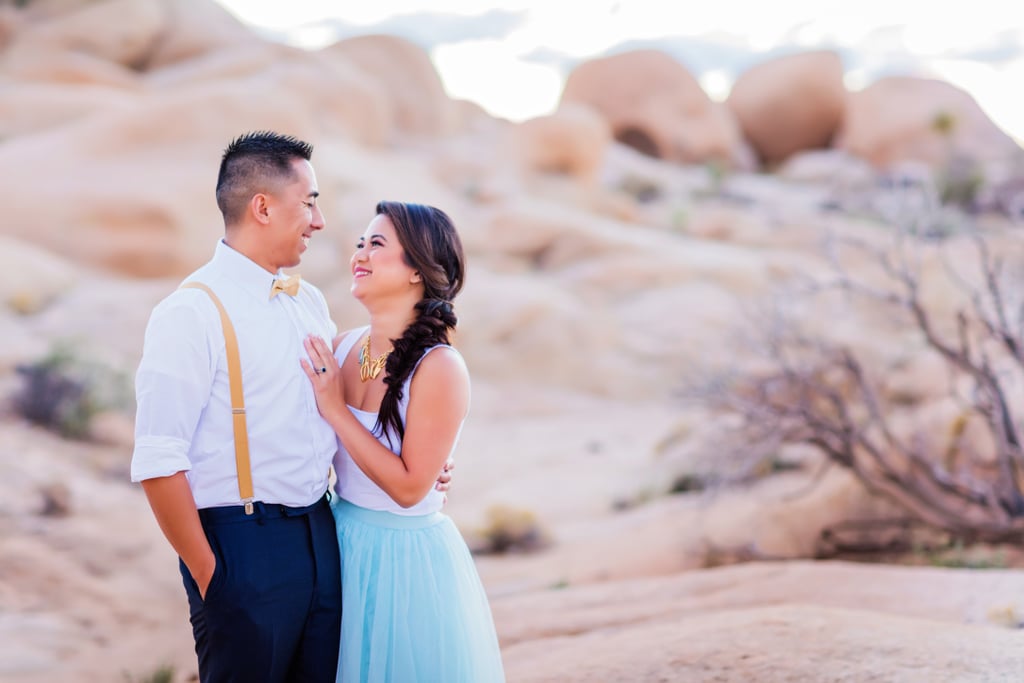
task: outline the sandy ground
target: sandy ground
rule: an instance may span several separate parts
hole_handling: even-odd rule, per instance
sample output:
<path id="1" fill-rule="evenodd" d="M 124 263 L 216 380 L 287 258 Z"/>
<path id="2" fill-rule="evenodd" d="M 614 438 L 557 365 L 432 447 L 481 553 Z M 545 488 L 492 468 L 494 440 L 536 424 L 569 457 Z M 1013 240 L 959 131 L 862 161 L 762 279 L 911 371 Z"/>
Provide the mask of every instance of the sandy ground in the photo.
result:
<path id="1" fill-rule="evenodd" d="M 694 569 L 692 560 L 679 557 L 686 531 L 669 520 L 688 520 L 686 509 L 707 509 L 684 496 L 665 497 L 623 512 L 614 512 L 609 502 L 626 481 L 642 479 L 643 467 L 614 455 L 627 437 L 631 414 L 604 425 L 601 439 L 609 451 L 596 456 L 586 443 L 560 443 L 558 426 L 596 407 L 592 402 L 564 403 L 561 418 L 517 415 L 519 426 L 507 434 L 494 428 L 490 461 L 462 452 L 449 512 L 469 530 L 494 502 L 519 503 L 549 522 L 553 546 L 534 555 L 482 556 L 477 561 L 489 592 L 510 681 L 1011 681 L 1024 672 L 1020 625 L 1024 614 L 1024 572 L 1009 570 L 978 571 L 826 562 L 756 562 L 711 569 Z M 0 421 L 4 499 L 0 514 L 0 679 L 10 682 L 143 680 L 163 665 L 172 667 L 182 682 L 196 671 L 187 614 L 174 555 L 159 534 L 140 489 L 126 483 L 125 447 L 90 445 L 63 440 L 16 421 Z M 43 490 L 57 481 L 67 484 L 71 511 L 67 517 L 39 516 Z M 610 463 L 588 480 L 587 459 L 606 456 Z M 469 433 L 465 446 L 481 442 L 485 435 Z"/>

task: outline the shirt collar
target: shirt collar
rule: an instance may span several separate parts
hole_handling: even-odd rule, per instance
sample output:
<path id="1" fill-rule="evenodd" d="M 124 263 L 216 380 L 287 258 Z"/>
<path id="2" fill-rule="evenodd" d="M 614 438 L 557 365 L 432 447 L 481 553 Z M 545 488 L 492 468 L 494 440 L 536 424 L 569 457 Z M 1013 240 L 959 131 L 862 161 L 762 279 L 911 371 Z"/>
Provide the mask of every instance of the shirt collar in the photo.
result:
<path id="1" fill-rule="evenodd" d="M 221 239 L 217 244 L 213 259 L 217 269 L 242 289 L 262 299 L 267 299 L 274 279 L 284 276 L 280 271 L 275 275 L 256 263 L 240 252 L 232 248 Z"/>

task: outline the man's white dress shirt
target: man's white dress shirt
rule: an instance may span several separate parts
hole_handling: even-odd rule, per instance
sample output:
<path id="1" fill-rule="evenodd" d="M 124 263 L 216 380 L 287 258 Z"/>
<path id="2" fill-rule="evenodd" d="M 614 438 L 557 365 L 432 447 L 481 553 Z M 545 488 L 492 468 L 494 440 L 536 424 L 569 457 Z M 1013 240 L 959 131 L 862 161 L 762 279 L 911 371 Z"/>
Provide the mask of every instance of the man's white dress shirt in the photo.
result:
<path id="1" fill-rule="evenodd" d="M 220 298 L 236 331 L 240 355 L 255 500 L 297 507 L 313 504 L 327 490 L 329 467 L 338 445 L 334 431 L 319 415 L 311 385 L 298 362 L 307 356 L 302 343 L 307 334 L 318 334 L 330 344 L 337 332 L 321 292 L 304 280 L 295 298 L 283 292 L 269 299 L 275 276 L 220 240 L 211 261 L 184 280 L 207 284 Z M 136 376 L 137 412 L 131 474 L 133 483 L 185 471 L 198 509 L 240 504 L 236 467 L 226 350 L 219 312 L 207 293 L 194 289 L 178 289 L 156 306 L 146 329 L 143 354 Z"/>

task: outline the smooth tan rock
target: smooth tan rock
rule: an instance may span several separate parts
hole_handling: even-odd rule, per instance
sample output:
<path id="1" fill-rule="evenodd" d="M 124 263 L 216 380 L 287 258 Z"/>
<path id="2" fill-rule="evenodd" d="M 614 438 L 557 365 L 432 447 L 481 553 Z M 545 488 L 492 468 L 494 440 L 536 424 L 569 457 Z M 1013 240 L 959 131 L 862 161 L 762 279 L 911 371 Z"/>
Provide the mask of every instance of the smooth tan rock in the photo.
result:
<path id="1" fill-rule="evenodd" d="M 450 106 L 451 124 L 456 131 L 469 131 L 494 128 L 502 124 L 489 114 L 477 103 L 469 100 L 453 99 Z"/>
<path id="2" fill-rule="evenodd" d="M 249 43 L 231 44 L 197 54 L 192 57 L 161 66 L 145 75 L 145 82 L 154 89 L 161 90 L 197 84 L 253 77 L 281 62 L 294 60 L 299 54 L 306 55 L 305 51 L 282 44 L 254 41 Z"/>
<path id="3" fill-rule="evenodd" d="M 15 140 L 0 151 L 0 168 L 11 169 L 12 187 L 26 187 L 8 208 L 8 231 L 75 259 L 136 275 L 159 276 L 186 273 L 206 260 L 222 225 L 212 197 L 220 154 L 230 139 L 249 130 L 272 129 L 313 140 L 342 135 L 368 143 L 380 142 L 387 133 L 379 127 L 380 98 L 374 99 L 373 83 L 357 72 L 346 82 L 343 64 L 329 67 L 298 55 L 247 78 L 202 82 L 150 97 L 99 118 L 88 120 L 21 144 Z M 40 208 L 27 188 L 43 184 L 66 199 Z M 36 230 L 40 224 L 75 226 L 66 232 Z M 147 168 L 146 183 L 140 187 L 135 182 L 139 168 Z M 201 174 L 187 169 L 206 168 Z"/>
<path id="4" fill-rule="evenodd" d="M 606 355 L 617 341 L 612 322 L 606 313 L 585 308 L 579 296 L 558 286 L 557 282 L 519 275 L 494 275 L 478 282 L 476 290 L 460 295 L 460 319 L 466 323 L 459 336 L 469 363 L 494 380 L 543 382 L 555 387 L 586 386 L 588 390 L 603 393 L 627 379 L 620 367 L 608 367 L 599 375 L 595 375 L 584 359 L 592 354 Z M 515 365 L 505 362 L 510 356 L 518 359 Z"/>
<path id="5" fill-rule="evenodd" d="M 985 627 L 999 626 L 998 612 L 1021 604 L 1016 589 L 1024 579 L 1019 571 L 997 569 L 987 573 L 934 567 L 916 567 L 830 561 L 800 561 L 779 563 L 756 562 L 632 580 L 623 580 L 607 583 L 571 584 L 563 591 L 524 591 L 493 600 L 496 617 L 507 626 L 501 635 L 508 645 L 567 634 L 575 630 L 597 630 L 623 624 L 653 621 L 671 614 L 689 614 L 699 622 L 701 616 L 734 610 L 800 605 L 834 609 L 856 609 L 874 613 L 880 621 L 890 617 L 930 621 L 938 625 L 974 625 L 982 636 L 998 632 Z M 891 594 L 904 595 L 902 601 L 889 600 Z M 526 612 L 512 612 L 513 607 Z"/>
<path id="6" fill-rule="evenodd" d="M 22 3 L 19 8 L 18 3 L 10 3 L 22 21 L 32 23 L 57 19 L 70 13 L 75 12 L 87 7 L 94 0 L 33 0 Z"/>
<path id="7" fill-rule="evenodd" d="M 210 86 L 223 82 L 248 81 L 263 93 L 275 93 L 273 97 L 296 97 L 296 106 L 312 114 L 324 135 L 339 135 L 367 145 L 382 145 L 393 132 L 391 103 L 383 89 L 361 70 L 347 61 L 282 45 L 260 43 L 221 49 L 157 71 L 146 77 L 149 84 L 159 89 Z"/>
<path id="8" fill-rule="evenodd" d="M 890 410 L 889 423 L 894 436 L 903 442 L 915 444 L 926 457 L 947 472 L 962 476 L 970 473 L 982 482 L 992 476 L 984 470 L 992 467 L 995 461 L 998 447 L 992 430 L 986 425 L 983 417 L 966 409 L 962 402 L 948 396 L 922 403 L 910 409 L 905 408 L 900 412 Z"/>
<path id="9" fill-rule="evenodd" d="M 25 13 L 12 5 L 6 4 L 0 7 L 0 51 L 4 50 L 12 43 L 23 28 L 27 20 L 25 16 Z"/>
<path id="10" fill-rule="evenodd" d="M 772 166 L 801 151 L 828 147 L 841 122 L 846 99 L 846 91 L 843 80 L 843 65 L 838 54 L 830 50 L 794 54 L 762 62 L 748 69 L 737 78 L 726 102 L 738 121 L 744 135 L 757 153 L 762 162 Z"/>
<path id="11" fill-rule="evenodd" d="M 486 253 L 512 257 L 520 261 L 520 267 L 529 270 L 558 270 L 579 262 L 587 262 L 600 255 L 608 255 L 628 247 L 628 236 L 617 234 L 610 220 L 599 224 L 591 222 L 585 214 L 558 207 L 547 206 L 540 202 L 523 202 L 516 206 L 495 212 L 488 223 L 469 236 L 466 243 L 469 248 Z"/>
<path id="12" fill-rule="evenodd" d="M 653 50 L 638 50 L 583 62 L 568 75 L 561 99 L 562 104 L 578 103 L 590 106 L 607 118 L 616 139 L 650 156 L 689 163 L 716 161 L 731 165 L 738 163 L 741 143 L 734 124 L 726 113 L 715 107 L 691 73 L 681 64 L 665 53 Z"/>
<path id="13" fill-rule="evenodd" d="M 135 423 L 134 418 L 123 413 L 112 410 L 105 410 L 92 417 L 89 425 L 88 438 L 96 443 L 114 446 L 130 451 L 134 446 L 134 431 Z"/>
<path id="14" fill-rule="evenodd" d="M 570 104 L 562 107 L 552 115 L 534 118 L 519 124 L 515 129 L 513 143 L 528 168 L 540 171 L 564 174 L 590 184 L 595 182 L 603 164 L 606 150 L 611 139 L 611 129 L 603 117 L 588 106 Z"/>
<path id="15" fill-rule="evenodd" d="M 389 87 L 367 74 L 360 68 L 343 60 L 334 59 L 318 54 L 315 59 L 316 69 L 304 69 L 304 83 L 299 84 L 308 92 L 313 93 L 312 103 L 317 120 L 326 133 L 343 135 L 350 139 L 368 146 L 379 147 L 385 145 L 395 133 L 395 104 L 389 93 Z"/>
<path id="16" fill-rule="evenodd" d="M 287 98 L 267 99 L 252 85 L 243 82 L 199 88 L 165 97 L 157 97 L 99 120 L 88 121 L 43 135 L 16 139 L 0 149 L 0 167 L 10 180 L 11 196 L 6 231 L 77 261 L 121 272 L 144 276 L 184 275 L 206 260 L 223 224 L 212 197 L 221 150 L 235 136 L 248 130 L 274 129 L 313 139 L 317 127 L 311 111 L 297 108 Z M 46 187 L 64 200 L 40 206 L 34 196 L 38 187 Z M 138 183 L 139 168 L 146 168 L 146 183 Z M 38 230 L 40 224 L 63 227 L 55 230 Z"/>
<path id="17" fill-rule="evenodd" d="M 102 0 L 86 4 L 45 20 L 33 22 L 20 32 L 16 41 L 8 48 L 8 54 L 28 46 L 33 51 L 76 52 L 88 54 L 119 65 L 135 69 L 143 67 L 157 42 L 163 28 L 164 4 L 157 0 Z"/>
<path id="18" fill-rule="evenodd" d="M 794 153 L 775 169 L 774 174 L 781 178 L 802 183 L 815 183 L 829 186 L 840 192 L 862 191 L 872 189 L 877 182 L 878 171 L 867 162 L 846 152 L 834 149 L 810 150 Z"/>
<path id="19" fill-rule="evenodd" d="M 752 680 L 774 683 L 842 676 L 841 680 L 914 680 L 921 676 L 938 683 L 1002 680 L 1002 673 L 1024 669 L 1024 658 L 1014 649 L 1015 634 L 1009 630 L 896 617 L 883 617 L 855 606 L 845 609 L 794 605 L 705 613 L 667 613 L 631 626 L 627 635 L 616 627 L 549 637 L 507 648 L 503 653 L 508 679 L 532 683 L 577 682 L 600 680 L 615 683 L 674 680 L 745 683 Z"/>
<path id="20" fill-rule="evenodd" d="M 10 79 L 22 82 L 47 82 L 72 85 L 95 85 L 122 88 L 129 91 L 138 89 L 142 83 L 137 73 L 123 66 L 94 55 L 71 51 L 56 51 L 34 44 L 28 44 L 21 48 L 0 54 L 0 74 Z"/>
<path id="21" fill-rule="evenodd" d="M 992 122 L 968 93 L 947 82 L 913 77 L 890 77 L 881 79 L 860 91 L 850 94 L 835 146 L 881 167 L 908 160 L 922 161 L 937 169 L 945 169 L 957 159 L 969 164 L 1003 164 L 1021 156 L 1020 147 Z"/>
<path id="22" fill-rule="evenodd" d="M 18 12 L 18 31 L 10 37 L 8 48 L 0 55 L 0 73 L 21 81 L 50 81 L 59 83 L 98 84 L 134 89 L 139 86 L 138 72 L 145 69 L 163 31 L 164 11 L 162 3 L 157 0 L 103 0 L 92 3 L 45 3 L 39 7 L 32 7 L 32 3 L 22 12 Z"/>
<path id="23" fill-rule="evenodd" d="M 881 391 L 882 398 L 894 405 L 915 405 L 948 397 L 954 383 L 947 370 L 947 360 L 936 351 L 918 346 L 896 363 L 884 376 Z"/>
<path id="24" fill-rule="evenodd" d="M 497 204 L 522 192 L 524 181 L 521 171 L 521 158 L 511 146 L 517 139 L 516 124 L 488 118 L 488 122 L 481 121 L 446 138 L 443 145 L 439 145 L 430 150 L 430 164 L 433 175 L 462 197 L 478 205 Z"/>
<path id="25" fill-rule="evenodd" d="M 733 243 L 762 244 L 772 243 L 774 237 L 771 233 L 771 226 L 764 220 L 743 211 L 726 206 L 714 206 L 695 211 L 687 218 L 685 229 L 687 235 L 698 239 L 720 241 Z"/>
<path id="26" fill-rule="evenodd" d="M 27 242 L 6 236 L 0 235 L 0 299 L 7 308 L 22 315 L 35 314 L 42 310 L 56 298 L 70 289 L 79 281 L 78 270 L 73 264 Z"/>
<path id="27" fill-rule="evenodd" d="M 9 139 L 24 134 L 37 132 L 79 120 L 95 114 L 115 111 L 137 101 L 138 94 L 108 85 L 23 82 L 0 86 L 0 139 Z"/>
<path id="28" fill-rule="evenodd" d="M 164 22 L 159 39 L 147 57 L 146 70 L 157 69 L 227 48 L 263 44 L 267 42 L 243 24 L 220 4 L 209 0 L 160 0 L 164 11 Z"/>
<path id="29" fill-rule="evenodd" d="M 360 69 L 386 94 L 390 102 L 393 125 L 399 131 L 421 135 L 443 134 L 452 130 L 454 117 L 449 99 L 429 57 L 423 49 L 402 38 L 384 35 L 370 35 L 346 39 L 322 49 L 321 54 L 330 59 L 339 59 Z"/>

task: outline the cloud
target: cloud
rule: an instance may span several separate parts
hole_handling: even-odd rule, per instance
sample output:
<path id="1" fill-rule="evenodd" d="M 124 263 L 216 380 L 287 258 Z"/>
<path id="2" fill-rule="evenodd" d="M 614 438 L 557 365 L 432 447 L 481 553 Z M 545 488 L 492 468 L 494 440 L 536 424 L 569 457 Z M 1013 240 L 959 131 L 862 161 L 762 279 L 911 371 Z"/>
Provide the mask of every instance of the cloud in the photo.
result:
<path id="1" fill-rule="evenodd" d="M 561 51 L 546 47 L 537 48 L 521 56 L 524 61 L 555 68 L 560 74 L 564 76 L 581 62 L 591 58 L 582 59 Z"/>
<path id="2" fill-rule="evenodd" d="M 301 36 L 316 36 L 316 42 L 321 45 L 356 36 L 372 34 L 387 34 L 404 38 L 428 51 L 438 45 L 453 44 L 471 40 L 502 40 L 524 24 L 527 12 L 516 12 L 495 9 L 476 15 L 461 15 L 425 12 L 397 15 L 375 24 L 363 25 L 353 24 L 337 18 L 330 18 L 302 25 L 283 33 L 268 31 L 269 37 L 300 44 L 307 43 Z"/>
<path id="3" fill-rule="evenodd" d="M 499 40 L 507 37 L 525 22 L 527 13 L 498 10 L 491 10 L 482 14 L 470 16 L 433 13 L 420 13 L 396 16 L 373 27 L 375 31 L 400 35 L 428 49 L 434 45 L 455 43 L 471 40 Z"/>
<path id="4" fill-rule="evenodd" d="M 932 76 L 927 58 L 909 53 L 903 46 L 900 26 L 886 26 L 872 31 L 855 45 L 843 45 L 826 40 L 814 45 L 800 44 L 794 32 L 778 45 L 766 50 L 754 49 L 745 40 L 729 34 L 710 34 L 699 36 L 671 36 L 648 40 L 631 40 L 618 43 L 600 54 L 581 58 L 550 48 L 539 48 L 525 55 L 525 60 L 554 68 L 564 77 L 583 61 L 635 50 L 658 50 L 676 59 L 698 78 L 709 73 L 719 74 L 731 82 L 752 66 L 782 56 L 815 50 L 832 50 L 838 55 L 847 74 L 854 74 L 858 83 L 867 84 L 886 76 L 907 75 Z M 1010 59 L 1021 49 L 1012 35 L 1003 38 L 986 53 L 990 59 Z M 983 54 L 979 52 L 972 57 L 980 60 Z"/>
<path id="5" fill-rule="evenodd" d="M 718 71 L 734 78 L 752 65 L 793 51 L 785 48 L 774 48 L 769 51 L 757 51 L 728 35 L 698 37 L 688 36 L 669 37 L 652 40 L 634 40 L 621 43 L 608 50 L 608 54 L 612 54 L 641 49 L 653 49 L 665 52 L 681 63 L 692 73 L 696 75 L 711 71 Z"/>
<path id="6" fill-rule="evenodd" d="M 1003 65 L 1011 63 L 1024 56 L 1024 30 L 1005 30 L 994 36 L 989 44 L 965 50 L 954 51 L 949 56 L 958 59 L 981 62 L 993 65 Z"/>
<path id="7" fill-rule="evenodd" d="M 698 75 L 713 71 L 725 74 L 733 79 L 749 67 L 766 60 L 804 50 L 795 46 L 779 46 L 766 51 L 755 50 L 733 36 L 723 34 L 718 36 L 712 35 L 705 36 L 671 36 L 655 39 L 626 41 L 618 43 L 601 53 L 590 57 L 580 58 L 549 48 L 539 48 L 523 56 L 525 60 L 556 68 L 564 76 L 580 63 L 593 59 L 636 50 L 655 50 L 663 52 L 676 59 L 692 73 Z M 837 50 L 842 57 L 847 50 Z"/>

